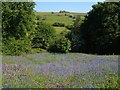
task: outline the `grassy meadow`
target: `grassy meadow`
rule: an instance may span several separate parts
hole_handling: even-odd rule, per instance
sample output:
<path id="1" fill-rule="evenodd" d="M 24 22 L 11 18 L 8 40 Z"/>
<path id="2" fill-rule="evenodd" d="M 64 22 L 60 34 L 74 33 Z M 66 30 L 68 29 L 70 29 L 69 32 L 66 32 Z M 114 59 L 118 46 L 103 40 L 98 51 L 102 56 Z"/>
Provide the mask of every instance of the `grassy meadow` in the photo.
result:
<path id="1" fill-rule="evenodd" d="M 115 88 L 119 87 L 117 82 L 118 78 L 117 74 L 118 68 L 118 56 L 116 55 L 108 56 L 102 55 L 104 56 L 96 55 L 91 55 L 80 53 L 57 54 L 47 53 L 49 52 L 45 52 L 43 53 L 36 54 L 32 54 L 17 56 L 5 56 L 3 55 L 2 59 L 3 66 L 2 64 L 3 75 L 2 84 L 4 88 L 101 88 L 99 87 L 104 88 L 110 87 Z"/>

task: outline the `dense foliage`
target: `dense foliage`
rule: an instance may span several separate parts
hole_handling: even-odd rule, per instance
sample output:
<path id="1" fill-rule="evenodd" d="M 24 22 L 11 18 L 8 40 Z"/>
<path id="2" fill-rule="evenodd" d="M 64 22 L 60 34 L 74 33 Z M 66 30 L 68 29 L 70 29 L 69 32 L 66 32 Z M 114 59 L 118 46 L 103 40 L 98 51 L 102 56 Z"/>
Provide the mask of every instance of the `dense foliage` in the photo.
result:
<path id="1" fill-rule="evenodd" d="M 119 17 L 120 13 L 119 15 L 120 10 L 119 12 L 120 1 L 119 3 L 117 2 L 109 3 L 111 2 L 105 2 L 103 3 L 99 3 L 93 6 L 93 9 L 89 12 L 84 21 L 84 22 L 81 27 L 81 33 L 80 33 L 82 36 L 83 41 L 84 39 L 84 51 L 90 53 L 107 54 L 120 53 L 119 43 L 120 41 L 120 32 Z"/>
<path id="2" fill-rule="evenodd" d="M 32 2 L 2 2 L 2 26 L 3 38 L 7 38 L 14 37 L 17 39 L 20 39 L 26 37 L 30 37 L 32 32 L 33 32 L 34 28 L 34 20 L 33 22 L 34 18 L 33 19 L 34 15 L 33 10 L 35 4 Z"/>
<path id="3" fill-rule="evenodd" d="M 28 47 L 30 51 L 31 44 L 30 41 L 32 38 L 33 33 L 35 29 L 34 24 L 34 14 L 33 10 L 35 3 L 33 2 L 2 2 L 2 33 L 3 41 L 2 39 L 3 46 L 2 50 L 4 54 L 17 55 L 21 54 L 22 53 L 27 51 L 28 53 Z"/>
<path id="4" fill-rule="evenodd" d="M 2 48 L 3 52 L 2 50 L 3 54 L 10 55 L 21 55 L 21 54 L 30 52 L 31 48 L 31 42 L 28 38 L 21 40 L 20 39 L 16 40 L 15 38 L 11 38 L 8 40 L 4 40 L 2 46 Z"/>
<path id="5" fill-rule="evenodd" d="M 55 35 L 55 31 L 53 27 L 45 23 L 41 22 L 38 21 L 36 29 L 35 35 L 32 41 L 32 47 L 37 48 L 42 48 L 47 49 L 49 47 L 52 42 Z"/>
<path id="6" fill-rule="evenodd" d="M 63 37 L 55 41 L 53 45 L 51 45 L 49 49 L 48 50 L 48 51 L 53 52 L 67 53 L 68 52 L 71 50 L 71 43 L 68 38 Z"/>
<path id="7" fill-rule="evenodd" d="M 81 24 L 83 21 L 83 20 L 82 16 L 79 15 L 75 17 L 77 18 L 74 19 L 74 22 L 72 26 L 71 27 L 71 32 L 66 35 L 66 37 L 70 39 L 71 43 L 71 51 L 74 52 L 81 52 L 82 50 L 82 42 L 83 44 L 80 33 L 80 28 Z"/>

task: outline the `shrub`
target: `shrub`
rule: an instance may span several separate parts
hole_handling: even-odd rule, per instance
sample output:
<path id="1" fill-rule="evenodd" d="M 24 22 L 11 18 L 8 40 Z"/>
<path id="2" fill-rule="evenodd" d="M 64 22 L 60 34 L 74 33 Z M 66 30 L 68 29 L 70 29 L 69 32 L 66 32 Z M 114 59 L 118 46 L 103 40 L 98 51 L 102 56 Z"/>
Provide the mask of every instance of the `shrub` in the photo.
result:
<path id="1" fill-rule="evenodd" d="M 47 50 L 51 52 L 56 52 L 65 53 L 69 52 L 70 49 L 71 51 L 71 43 L 68 38 L 63 37 L 59 39 L 55 41 L 55 42 L 52 46 L 51 44 L 50 48 Z"/>
<path id="2" fill-rule="evenodd" d="M 80 36 L 74 35 L 73 36 L 73 37 L 71 41 L 72 41 L 72 46 L 71 47 L 73 52 L 78 52 L 82 51 L 82 39 L 81 41 Z"/>
<path id="3" fill-rule="evenodd" d="M 51 14 L 54 14 L 54 12 L 51 12 Z"/>
<path id="4" fill-rule="evenodd" d="M 35 48 L 40 48 L 47 49 L 51 43 L 54 37 L 55 33 L 55 32 L 54 28 L 47 24 L 42 22 L 39 22 L 39 23 L 36 29 L 35 35 L 32 41 L 32 47 Z"/>
<path id="5" fill-rule="evenodd" d="M 70 13 L 70 12 L 63 10 L 64 11 L 59 11 L 59 13 Z"/>
<path id="6" fill-rule="evenodd" d="M 71 42 L 71 52 L 81 52 L 83 47 L 82 48 L 83 42 L 80 36 L 81 35 L 76 34 L 72 32 L 69 33 L 65 35 L 68 39 L 69 37 L 69 39 Z"/>
<path id="7" fill-rule="evenodd" d="M 69 17 L 74 19 L 76 17 L 74 15 L 70 14 Z"/>
<path id="8" fill-rule="evenodd" d="M 63 27 L 66 25 L 63 23 L 56 22 L 52 24 L 52 26 Z"/>
<path id="9" fill-rule="evenodd" d="M 26 53 L 30 51 L 31 49 L 31 44 L 29 39 L 21 40 L 15 40 L 15 38 L 12 38 L 8 40 L 4 40 L 2 47 L 4 47 L 2 49 L 2 53 L 8 55 L 21 55 L 22 53 Z"/>
<path id="10" fill-rule="evenodd" d="M 68 29 L 71 30 L 73 29 L 73 25 L 69 24 L 71 25 L 64 26 Z"/>

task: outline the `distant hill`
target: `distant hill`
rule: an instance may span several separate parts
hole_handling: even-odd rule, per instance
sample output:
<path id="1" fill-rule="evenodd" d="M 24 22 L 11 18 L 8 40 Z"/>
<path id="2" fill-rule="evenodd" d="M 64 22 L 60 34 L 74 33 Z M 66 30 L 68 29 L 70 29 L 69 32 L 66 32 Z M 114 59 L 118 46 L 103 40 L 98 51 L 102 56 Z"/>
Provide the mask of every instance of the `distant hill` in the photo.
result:
<path id="1" fill-rule="evenodd" d="M 70 12 L 66 13 L 65 11 L 65 13 L 55 12 L 36 12 L 37 15 L 41 15 L 40 16 L 43 22 L 45 22 L 51 25 L 55 23 L 55 22 L 59 23 L 63 23 L 65 26 L 70 25 L 74 24 L 73 23 L 73 21 L 77 15 L 80 15 L 83 19 L 84 17 L 86 14 L 87 13 L 80 13 Z M 64 27 L 55 27 L 55 28 L 59 33 L 63 30 L 69 30 Z"/>

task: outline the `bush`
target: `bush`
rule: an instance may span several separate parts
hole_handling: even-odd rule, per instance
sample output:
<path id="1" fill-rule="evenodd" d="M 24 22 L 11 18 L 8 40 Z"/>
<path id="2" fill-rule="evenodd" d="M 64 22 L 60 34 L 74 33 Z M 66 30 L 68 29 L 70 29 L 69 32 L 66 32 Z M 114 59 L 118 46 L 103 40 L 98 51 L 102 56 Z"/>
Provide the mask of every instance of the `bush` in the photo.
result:
<path id="1" fill-rule="evenodd" d="M 69 24 L 71 25 L 64 26 L 68 29 L 71 30 L 73 29 L 73 25 Z"/>
<path id="2" fill-rule="evenodd" d="M 52 26 L 63 27 L 66 25 L 63 23 L 56 22 L 52 24 Z"/>
<path id="3" fill-rule="evenodd" d="M 29 39 L 21 40 L 15 40 L 15 38 L 12 38 L 8 40 L 4 40 L 3 44 L 2 42 L 3 46 L 2 44 L 3 49 L 2 47 L 2 53 L 8 55 L 21 55 L 23 53 L 28 53 L 31 49 L 31 44 Z"/>
<path id="4" fill-rule="evenodd" d="M 81 39 L 80 35 L 76 34 L 72 32 L 69 33 L 64 36 L 70 39 L 69 40 L 71 41 L 71 52 L 80 52 L 84 50 L 82 50 L 83 46 L 82 48 L 83 42 Z"/>
<path id="5" fill-rule="evenodd" d="M 51 52 L 56 52 L 65 53 L 69 52 L 70 49 L 71 51 L 71 43 L 68 38 L 63 37 L 59 39 L 55 41 L 55 42 L 52 46 L 51 44 L 50 48 L 47 50 Z"/>
<path id="6" fill-rule="evenodd" d="M 59 13 L 70 13 L 70 12 L 63 10 L 64 11 L 59 11 Z"/>
<path id="7" fill-rule="evenodd" d="M 72 51 L 73 52 L 78 52 L 82 51 L 82 39 L 81 41 L 80 36 L 74 35 L 73 36 L 73 37 L 71 41 L 72 41 L 72 47 L 71 45 Z"/>
<path id="8" fill-rule="evenodd" d="M 54 28 L 47 24 L 42 22 L 39 22 L 39 23 L 36 29 L 35 35 L 32 41 L 32 47 L 35 48 L 40 48 L 47 49 L 50 45 L 55 35 L 55 31 Z"/>
<path id="9" fill-rule="evenodd" d="M 54 12 L 51 12 L 51 14 L 54 14 Z"/>
<path id="10" fill-rule="evenodd" d="M 75 16 L 71 14 L 70 13 L 69 17 L 75 19 Z"/>

